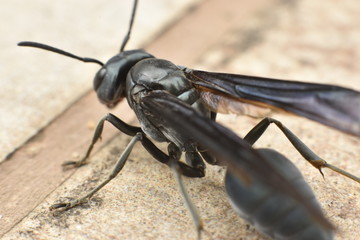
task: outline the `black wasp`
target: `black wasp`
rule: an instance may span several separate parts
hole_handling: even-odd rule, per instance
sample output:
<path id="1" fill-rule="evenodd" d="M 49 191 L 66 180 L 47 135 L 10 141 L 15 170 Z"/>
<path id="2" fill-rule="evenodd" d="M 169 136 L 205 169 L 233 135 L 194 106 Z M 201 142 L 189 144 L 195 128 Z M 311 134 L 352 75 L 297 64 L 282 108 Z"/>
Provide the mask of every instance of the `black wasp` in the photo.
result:
<path id="1" fill-rule="evenodd" d="M 277 108 L 302 116 L 356 136 L 360 136 L 360 93 L 350 89 L 330 85 L 306 83 L 232 74 L 201 71 L 178 66 L 166 60 L 156 58 L 143 50 L 123 50 L 129 39 L 138 2 L 135 0 L 128 32 L 120 48 L 120 53 L 111 58 L 106 64 L 91 58 L 83 58 L 50 46 L 33 42 L 19 42 L 19 46 L 34 47 L 50 51 L 83 61 L 96 63 L 102 66 L 94 78 L 94 87 L 100 101 L 109 107 L 113 107 L 125 98 L 140 122 L 140 127 L 128 125 L 112 114 L 108 114 L 101 119 L 95 131 L 93 139 L 84 157 L 79 161 L 64 162 L 66 166 L 81 166 L 86 162 L 94 145 L 101 136 L 105 120 L 122 132 L 133 137 L 120 157 L 108 178 L 85 196 L 76 200 L 52 205 L 50 209 L 68 209 L 86 202 L 99 190 L 120 172 L 133 148 L 134 144 L 139 141 L 154 158 L 172 169 L 177 180 L 182 194 L 194 220 L 199 238 L 203 227 L 200 218 L 190 200 L 181 179 L 181 175 L 196 178 L 205 176 L 205 162 L 214 165 L 226 165 L 228 170 L 225 179 L 225 187 L 231 203 L 237 212 L 256 227 L 260 231 L 276 239 L 332 239 L 333 227 L 323 215 L 314 195 L 298 170 L 286 157 L 272 149 L 255 149 L 251 146 L 258 140 L 270 124 L 274 123 L 285 135 L 304 158 L 322 173 L 320 169 L 327 167 L 358 182 L 360 179 L 326 162 L 311 151 L 308 147 L 280 122 L 271 118 L 266 118 L 259 122 L 245 137 L 241 138 L 215 121 L 217 112 L 230 110 L 242 114 L 245 105 L 250 104 L 261 107 Z M 159 142 L 168 142 L 168 154 L 161 151 L 149 138 Z M 179 161 L 183 151 L 185 155 L 185 162 Z"/>

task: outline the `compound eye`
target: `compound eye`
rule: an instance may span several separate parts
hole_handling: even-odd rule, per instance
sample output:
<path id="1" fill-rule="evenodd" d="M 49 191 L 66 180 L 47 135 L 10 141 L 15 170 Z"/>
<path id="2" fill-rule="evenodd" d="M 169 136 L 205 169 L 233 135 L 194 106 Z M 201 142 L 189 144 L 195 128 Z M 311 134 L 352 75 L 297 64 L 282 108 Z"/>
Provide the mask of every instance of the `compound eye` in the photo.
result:
<path id="1" fill-rule="evenodd" d="M 95 91 L 98 89 L 102 82 L 105 76 L 107 71 L 104 67 L 100 69 L 96 74 L 93 82 L 93 86 Z"/>

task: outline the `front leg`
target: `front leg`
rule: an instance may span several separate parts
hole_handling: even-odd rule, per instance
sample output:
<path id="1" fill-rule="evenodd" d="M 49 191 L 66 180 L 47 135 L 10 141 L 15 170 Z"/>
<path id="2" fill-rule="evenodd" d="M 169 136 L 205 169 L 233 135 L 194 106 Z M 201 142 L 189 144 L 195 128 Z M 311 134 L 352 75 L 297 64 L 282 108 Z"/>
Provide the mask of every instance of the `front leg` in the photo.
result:
<path id="1" fill-rule="evenodd" d="M 136 133 L 124 151 L 119 158 L 112 171 L 107 178 L 92 190 L 84 196 L 72 201 L 66 202 L 62 202 L 55 204 L 50 207 L 50 210 L 59 209 L 66 210 L 82 204 L 88 202 L 91 197 L 109 182 L 118 175 L 124 166 L 135 144 L 140 141 L 145 148 L 154 158 L 162 163 L 167 164 L 173 171 L 176 164 L 176 173 L 182 174 L 182 175 L 195 178 L 204 176 L 204 168 L 202 165 L 190 166 L 184 163 L 178 161 L 181 155 L 181 150 L 174 151 L 171 142 L 169 145 L 169 155 L 165 154 L 150 141 L 142 131 Z M 119 126 L 129 126 L 113 115 L 109 114 L 100 121 L 100 123 L 95 132 L 94 139 L 98 139 L 101 134 L 103 123 L 105 119 L 111 122 L 115 126 L 114 122 L 119 130 Z M 93 141 L 92 145 L 90 145 L 87 155 L 89 155 L 93 145 L 97 141 Z M 125 128 L 129 131 L 125 132 L 129 135 L 132 135 L 131 128 Z M 133 131 L 137 129 L 136 127 L 133 127 Z M 174 163 L 174 159 L 176 159 L 176 163 Z M 178 184 L 181 186 L 181 183 Z M 117 124 L 119 123 L 123 125 Z"/>
<path id="2" fill-rule="evenodd" d="M 66 210 L 82 204 L 88 202 L 91 197 L 109 182 L 115 177 L 117 176 L 124 166 L 135 144 L 142 139 L 143 135 L 144 134 L 140 132 L 135 135 L 127 146 L 124 151 L 119 158 L 112 171 L 108 177 L 96 187 L 91 191 L 84 196 L 72 201 L 68 202 L 63 202 L 55 204 L 51 206 L 50 205 L 50 210 L 58 209 L 60 208 Z"/>
<path id="3" fill-rule="evenodd" d="M 98 124 L 94 133 L 92 141 L 87 150 L 86 153 L 82 159 L 78 161 L 67 161 L 62 164 L 63 167 L 70 166 L 79 167 L 85 164 L 90 155 L 93 148 L 96 142 L 100 139 L 102 134 L 105 121 L 107 121 L 110 123 L 119 130 L 124 133 L 130 136 L 135 136 L 137 132 L 138 133 L 142 133 L 142 132 L 141 128 L 129 125 L 110 113 L 109 113 L 101 119 Z"/>

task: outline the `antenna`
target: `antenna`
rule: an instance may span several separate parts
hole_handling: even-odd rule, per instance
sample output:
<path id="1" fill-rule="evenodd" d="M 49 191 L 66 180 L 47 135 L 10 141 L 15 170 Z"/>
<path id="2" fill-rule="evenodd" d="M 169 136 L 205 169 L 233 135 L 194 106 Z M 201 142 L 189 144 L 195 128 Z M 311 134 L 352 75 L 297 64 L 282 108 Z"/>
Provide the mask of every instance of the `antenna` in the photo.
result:
<path id="1" fill-rule="evenodd" d="M 138 0 L 134 0 L 133 9 L 132 8 L 132 13 L 129 26 L 128 31 L 125 37 L 124 38 L 124 39 L 120 48 L 120 52 L 123 52 L 125 47 L 127 43 L 130 38 L 130 36 L 134 20 L 137 7 Z"/>
<path id="2" fill-rule="evenodd" d="M 96 63 L 102 66 L 105 64 L 98 60 L 93 58 L 83 57 L 78 56 L 60 49 L 44 44 L 35 42 L 27 41 L 23 41 L 16 44 L 19 46 L 32 47 L 42 49 L 48 51 L 49 51 L 62 55 L 79 60 L 83 62 L 87 62 Z M 131 16 L 128 31 L 124 39 L 120 48 L 120 52 L 123 52 L 126 45 L 130 38 L 130 36 L 135 17 L 135 15 L 137 7 L 138 0 L 134 0 L 134 2 Z"/>
<path id="3" fill-rule="evenodd" d="M 41 49 L 49 51 L 72 58 L 79 60 L 83 62 L 89 62 L 96 63 L 102 66 L 104 66 L 104 64 L 100 61 L 96 59 L 84 57 L 80 57 L 78 56 L 65 51 L 48 45 L 40 43 L 28 41 L 22 41 L 24 42 L 19 42 L 17 45 L 19 46 L 32 47 Z"/>

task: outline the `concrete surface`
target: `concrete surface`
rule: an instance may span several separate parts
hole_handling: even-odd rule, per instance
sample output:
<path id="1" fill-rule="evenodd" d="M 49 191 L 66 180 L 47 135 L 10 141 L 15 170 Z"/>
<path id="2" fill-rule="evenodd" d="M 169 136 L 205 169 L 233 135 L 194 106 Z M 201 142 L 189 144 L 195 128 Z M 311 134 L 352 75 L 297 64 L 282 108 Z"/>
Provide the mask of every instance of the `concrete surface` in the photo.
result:
<path id="1" fill-rule="evenodd" d="M 0 135 L 0 161 L 4 160 L 7 156 L 24 143 L 57 116 L 82 95 L 91 89 L 93 76 L 99 66 L 95 64 L 87 64 L 52 53 L 36 49 L 22 48 L 15 45 L 21 41 L 36 41 L 54 46 L 82 56 L 91 57 L 105 61 L 118 52 L 123 38 L 127 30 L 132 7 L 132 1 L 120 1 L 116 0 L 106 1 L 95 0 L 90 3 L 84 0 L 70 1 L 56 0 L 52 1 L 38 0 L 15 0 L 1 2 L 0 13 L 3 20 L 0 26 L 1 37 L 0 42 L 1 49 L 0 70 L 0 124 L 2 128 Z M 199 0 L 187 0 L 183 1 L 169 0 L 158 0 L 154 1 L 140 1 L 138 12 L 132 38 L 128 45 L 129 48 L 137 48 L 154 37 L 159 31 L 172 21 L 187 8 L 195 4 Z"/>
<path id="2" fill-rule="evenodd" d="M 122 134 L 114 135 L 116 131 L 109 127 L 105 129 L 103 142 L 97 146 L 89 164 L 75 171 L 61 171 L 60 163 L 70 157 L 76 158 L 82 153 L 92 135 L 91 131 L 97 115 L 102 116 L 107 110 L 96 104 L 95 94 L 89 94 L 74 105 L 0 166 L 1 173 L 0 180 L 1 225 L 4 239 L 195 239 L 196 235 L 189 215 L 168 168 L 154 161 L 140 146 L 136 147 L 122 173 L 95 196 L 88 205 L 60 213 L 48 212 L 48 207 L 59 199 L 78 196 L 89 190 L 104 178 L 130 139 Z M 288 1 L 267 1 L 209 0 L 203 2 L 200 7 L 188 12 L 158 38 L 145 47 L 156 56 L 172 60 L 176 63 L 214 71 L 234 72 L 253 75 L 338 84 L 360 90 L 360 33 L 358 29 L 360 22 L 360 6 L 356 0 Z M 256 146 L 274 148 L 283 153 L 298 166 L 317 195 L 326 215 L 337 228 L 336 239 L 358 239 L 360 207 L 359 185 L 325 169 L 325 180 L 304 161 L 275 127 L 271 127 Z M 224 170 L 220 167 L 208 166 L 206 178 L 200 179 L 185 179 L 188 190 L 204 221 L 205 231 L 203 239 L 265 239 L 256 230 L 237 217 L 227 202 L 222 181 Z M 333 164 L 360 176 L 360 140 L 302 118 L 274 114 L 273 117 L 280 120 L 293 131 L 318 154 Z M 231 116 L 219 116 L 221 122 L 243 135 L 260 120 Z M 120 117 L 131 120 L 123 105 L 113 111 Z"/>

